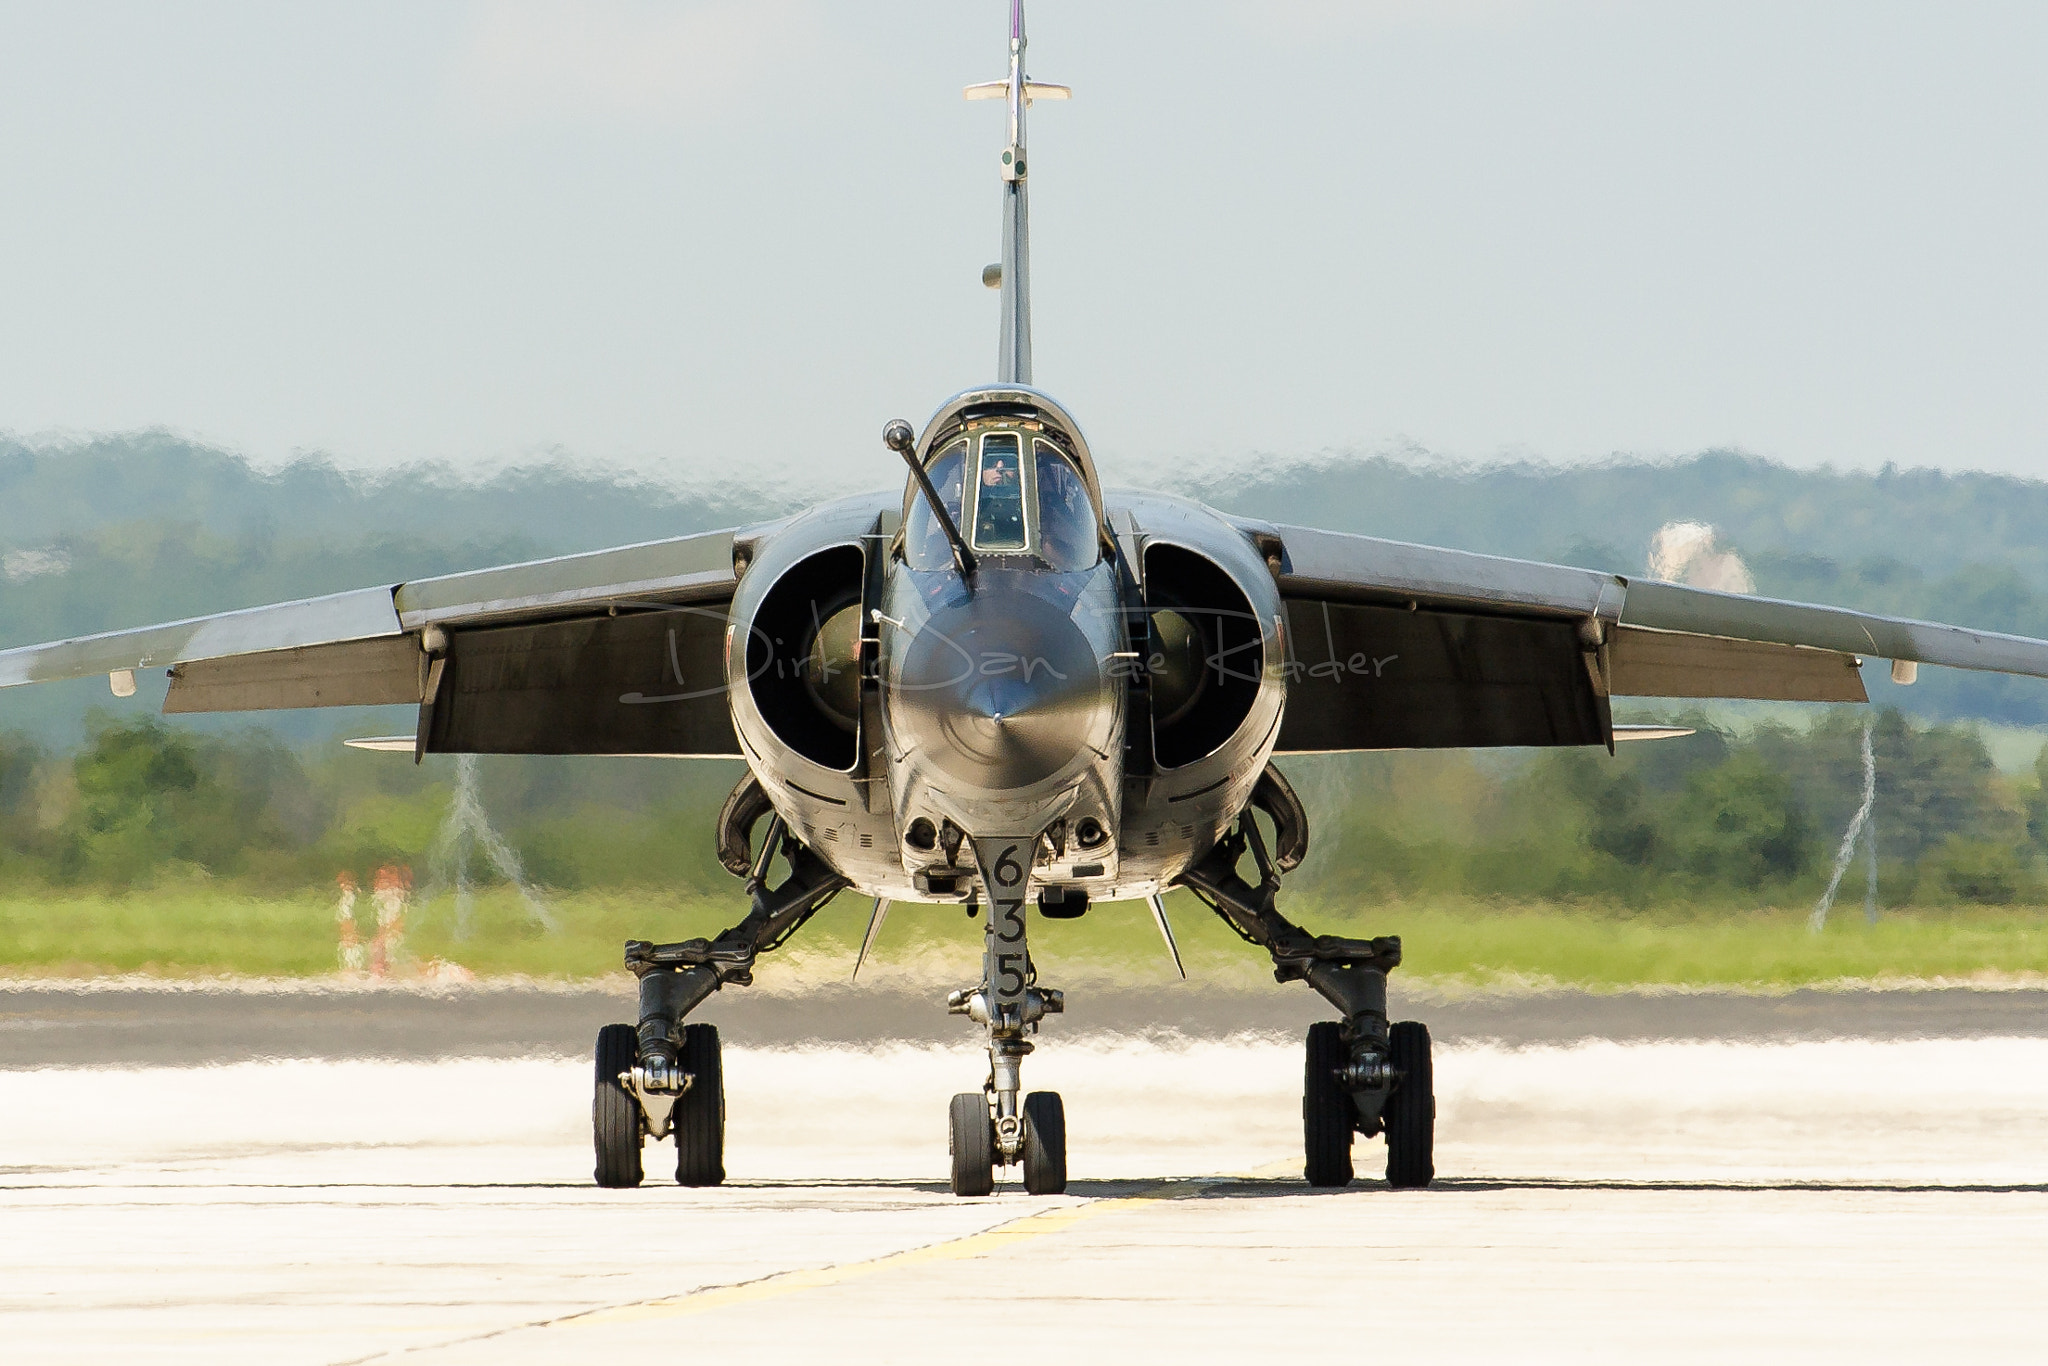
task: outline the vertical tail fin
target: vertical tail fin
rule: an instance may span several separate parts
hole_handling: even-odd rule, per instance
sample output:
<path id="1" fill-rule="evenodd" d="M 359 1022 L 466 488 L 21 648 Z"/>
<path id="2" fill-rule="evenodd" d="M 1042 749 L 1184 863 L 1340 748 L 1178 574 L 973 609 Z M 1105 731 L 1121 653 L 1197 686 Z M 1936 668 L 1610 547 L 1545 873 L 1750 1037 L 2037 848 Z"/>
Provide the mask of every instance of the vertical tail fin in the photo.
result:
<path id="1" fill-rule="evenodd" d="M 1022 0 L 1011 0 L 1009 78 L 966 88 L 968 99 L 1006 98 L 1008 109 L 1008 140 L 1001 159 L 1004 202 L 1003 212 L 998 383 L 1032 384 L 1032 358 L 1029 292 L 1028 177 L 1025 125 L 1026 109 L 1035 98 L 1066 99 L 1071 92 L 1065 87 L 1029 81 L 1024 66 L 1026 43 Z"/>

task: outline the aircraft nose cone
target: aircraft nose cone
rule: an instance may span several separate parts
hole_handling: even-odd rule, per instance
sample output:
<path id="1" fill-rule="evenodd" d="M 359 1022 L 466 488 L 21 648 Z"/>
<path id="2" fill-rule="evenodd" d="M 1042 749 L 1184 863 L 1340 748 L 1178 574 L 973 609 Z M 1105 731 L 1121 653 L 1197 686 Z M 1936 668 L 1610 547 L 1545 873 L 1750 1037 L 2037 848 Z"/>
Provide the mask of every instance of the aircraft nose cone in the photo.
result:
<path id="1" fill-rule="evenodd" d="M 997 734 L 1007 716 L 1013 716 L 1031 701 L 1028 690 L 1011 685 L 1005 680 L 976 679 L 966 688 L 961 699 L 964 723 L 985 727 L 989 735 Z"/>
<path id="2" fill-rule="evenodd" d="M 1031 594 L 982 592 L 937 614 L 910 640 L 892 688 L 890 703 L 894 724 L 952 778 L 986 789 L 1019 789 L 1058 773 L 1086 743 L 1099 708 L 1108 705 L 1104 671 L 1084 633 L 1057 606 Z"/>

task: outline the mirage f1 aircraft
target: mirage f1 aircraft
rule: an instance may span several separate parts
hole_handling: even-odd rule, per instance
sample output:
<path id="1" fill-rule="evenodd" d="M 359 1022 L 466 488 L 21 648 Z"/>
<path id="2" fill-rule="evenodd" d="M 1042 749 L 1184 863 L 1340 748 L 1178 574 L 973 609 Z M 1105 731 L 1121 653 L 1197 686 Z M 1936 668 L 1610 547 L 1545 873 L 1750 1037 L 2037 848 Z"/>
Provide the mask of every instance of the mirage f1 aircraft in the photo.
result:
<path id="1" fill-rule="evenodd" d="M 950 1104 L 951 1187 L 961 1196 L 990 1193 L 997 1167 L 1018 1166 L 1030 1193 L 1061 1192 L 1067 1177 L 1061 1097 L 1024 1091 L 1020 1071 L 1042 1019 L 1065 1005 L 1036 975 L 1029 945 L 1032 917 L 1077 918 L 1098 902 L 1146 899 L 1169 941 L 1160 894 L 1183 887 L 1273 961 L 1277 980 L 1306 982 L 1340 1017 L 1308 1031 L 1303 1112 L 1307 1182 L 1338 1187 L 1352 1180 L 1354 1137 L 1385 1135 L 1388 1184 L 1416 1188 L 1433 1180 L 1434 1104 L 1427 1028 L 1386 1019 L 1386 975 L 1402 961 L 1400 939 L 1317 936 L 1283 915 L 1277 893 L 1308 850 L 1307 812 L 1272 762 L 1276 755 L 1438 747 L 1606 745 L 1673 732 L 1613 724 L 1614 696 L 1864 702 L 1863 658 L 1886 658 L 1902 683 L 1923 663 L 2048 677 L 2048 642 L 1232 517 L 1184 498 L 1105 490 L 1076 418 L 1032 383 L 1026 110 L 1069 91 L 1028 79 L 1021 0 L 1011 0 L 1008 79 L 967 88 L 968 97 L 1006 100 L 1008 138 L 1001 152 L 1002 258 L 983 278 L 1001 289 L 997 379 L 946 400 L 919 431 L 897 419 L 881 437 L 909 466 L 905 488 L 846 498 L 773 522 L 0 652 L 0 686 L 108 674 L 116 695 L 132 695 L 136 670 L 168 669 L 167 713 L 416 703 L 417 733 L 365 744 L 414 753 L 741 756 L 749 769 L 717 819 L 716 847 L 752 903 L 740 922 L 711 940 L 626 943 L 625 963 L 639 978 L 639 1020 L 598 1034 L 593 1119 L 598 1184 L 638 1185 L 646 1140 L 673 1136 L 683 1185 L 722 1181 L 724 1108 L 718 1033 L 687 1017 L 717 990 L 749 984 L 754 966 L 842 890 L 876 900 L 868 944 L 891 902 L 985 907 L 983 976 L 947 1001 L 986 1033 L 989 1076 Z"/>

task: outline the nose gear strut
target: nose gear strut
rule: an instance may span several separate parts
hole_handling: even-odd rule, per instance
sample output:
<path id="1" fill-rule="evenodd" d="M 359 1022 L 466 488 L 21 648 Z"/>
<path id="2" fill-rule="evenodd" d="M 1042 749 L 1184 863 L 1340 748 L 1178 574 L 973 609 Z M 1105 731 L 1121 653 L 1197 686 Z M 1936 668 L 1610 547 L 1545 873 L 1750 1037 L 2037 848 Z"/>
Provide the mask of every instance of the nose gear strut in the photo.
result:
<path id="1" fill-rule="evenodd" d="M 986 923 L 983 981 L 977 987 L 958 990 L 948 995 L 948 1013 L 965 1015 L 987 1029 L 990 1072 L 982 1094 L 962 1093 L 954 1097 L 948 1116 L 954 1193 L 963 1196 L 986 1195 L 993 1189 L 994 1167 L 1022 1163 L 1027 1192 L 1054 1195 L 1066 1189 L 1064 1110 L 1057 1092 L 1021 1094 L 1021 1064 L 1034 1048 L 1026 1034 L 1035 1034 L 1042 1017 L 1064 1011 L 1063 993 L 1037 986 L 1028 946 L 1025 910 L 1038 835 L 1027 836 L 974 838 L 973 846 L 990 912 Z"/>

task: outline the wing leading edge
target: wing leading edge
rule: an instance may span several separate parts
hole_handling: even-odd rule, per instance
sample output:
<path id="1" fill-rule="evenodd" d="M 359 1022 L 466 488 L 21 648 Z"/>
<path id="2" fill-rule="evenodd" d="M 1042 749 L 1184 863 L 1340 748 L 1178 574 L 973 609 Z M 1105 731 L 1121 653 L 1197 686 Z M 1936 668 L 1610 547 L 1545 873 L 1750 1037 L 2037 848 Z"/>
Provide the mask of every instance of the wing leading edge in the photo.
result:
<path id="1" fill-rule="evenodd" d="M 1702 589 L 1593 571 L 1290 526 L 1238 520 L 1271 566 L 1287 609 L 1289 700 L 1279 746 L 1283 751 L 1613 743 L 1608 699 L 1617 696 L 1867 702 L 1859 668 L 1864 656 L 2048 678 L 2048 642 L 1995 632 Z"/>
<path id="2" fill-rule="evenodd" d="M 1284 596 L 1349 601 L 1411 601 L 1452 610 L 1505 612 L 1514 615 L 1593 618 L 1635 628 L 1829 650 L 1839 653 L 2048 678 L 2048 641 L 1945 624 L 1881 616 L 1838 607 L 1782 601 L 1573 568 L 1312 529 L 1239 520 L 1238 524 L 1277 562 L 1276 575 Z"/>
<path id="3" fill-rule="evenodd" d="M 165 711 L 183 713 L 358 705 L 420 704 L 420 752 L 739 754 L 722 690 L 725 609 L 760 528 L 716 532 L 518 564 L 0 651 L 0 687 L 164 667 L 171 676 Z"/>
<path id="4" fill-rule="evenodd" d="M 403 630 L 390 587 L 374 588 L 0 651 L 0 687 L 80 678 L 120 671 L 172 666 L 186 661 L 293 649 L 399 635 Z"/>

